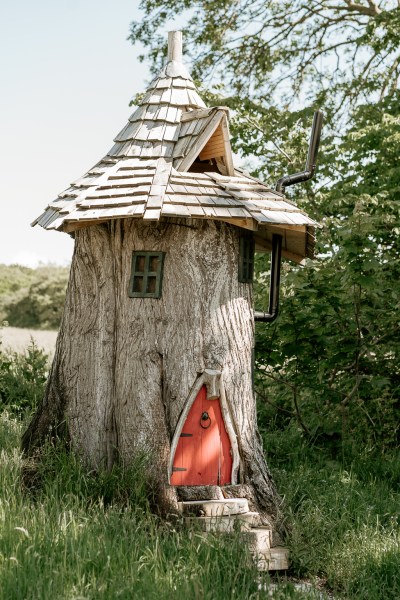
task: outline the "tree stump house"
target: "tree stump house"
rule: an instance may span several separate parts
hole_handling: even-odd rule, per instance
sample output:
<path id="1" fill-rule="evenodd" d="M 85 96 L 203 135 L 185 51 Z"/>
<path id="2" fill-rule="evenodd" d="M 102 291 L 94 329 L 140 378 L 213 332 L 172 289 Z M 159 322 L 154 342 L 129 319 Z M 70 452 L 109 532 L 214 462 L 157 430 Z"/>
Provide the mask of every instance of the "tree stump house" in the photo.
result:
<path id="1" fill-rule="evenodd" d="M 298 262 L 313 256 L 315 222 L 281 194 L 234 166 L 229 134 L 229 110 L 224 107 L 207 108 L 182 61 L 181 32 L 170 32 L 167 64 L 154 80 L 107 155 L 48 206 L 33 224 L 70 234 L 76 239 L 64 312 L 45 396 L 22 441 L 27 453 L 39 446 L 50 431 L 64 431 L 75 449 L 92 468 L 110 468 L 116 459 L 128 464 L 136 454 L 145 451 L 152 457 L 149 475 L 158 489 L 160 502 L 170 507 L 178 500 L 234 497 L 246 498 L 265 524 L 275 523 L 278 511 L 278 497 L 265 460 L 257 429 L 255 401 L 252 386 L 252 358 L 255 330 L 252 288 L 254 250 L 271 252 L 274 233 L 279 236 L 283 256 Z"/>

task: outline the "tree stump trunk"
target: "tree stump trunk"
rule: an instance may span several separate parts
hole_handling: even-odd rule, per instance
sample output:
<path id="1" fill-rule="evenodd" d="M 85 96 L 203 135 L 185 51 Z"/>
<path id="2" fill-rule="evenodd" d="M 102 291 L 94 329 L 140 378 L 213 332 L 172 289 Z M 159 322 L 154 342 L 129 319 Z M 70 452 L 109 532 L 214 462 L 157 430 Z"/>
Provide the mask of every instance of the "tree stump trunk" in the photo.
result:
<path id="1" fill-rule="evenodd" d="M 256 407 L 252 386 L 252 356 L 254 341 L 252 285 L 238 282 L 239 239 L 241 230 L 223 222 L 178 219 L 174 222 L 148 222 L 137 219 L 122 219 L 77 230 L 75 234 L 75 246 L 64 312 L 45 396 L 23 439 L 23 448 L 29 454 L 42 444 L 45 437 L 61 430 L 69 437 L 71 445 L 92 469 L 111 468 L 116 459 L 128 464 L 136 454 L 144 451 L 152 456 L 152 470 L 149 476 L 157 487 L 160 502 L 166 511 L 173 506 L 176 495 L 167 478 L 171 444 L 177 424 L 193 385 L 206 369 L 222 371 L 226 400 L 237 439 L 239 458 L 238 484 L 262 515 L 265 523 L 275 524 L 279 516 L 279 498 L 264 458 L 256 421 Z M 166 252 L 161 299 L 128 297 L 133 250 Z"/>

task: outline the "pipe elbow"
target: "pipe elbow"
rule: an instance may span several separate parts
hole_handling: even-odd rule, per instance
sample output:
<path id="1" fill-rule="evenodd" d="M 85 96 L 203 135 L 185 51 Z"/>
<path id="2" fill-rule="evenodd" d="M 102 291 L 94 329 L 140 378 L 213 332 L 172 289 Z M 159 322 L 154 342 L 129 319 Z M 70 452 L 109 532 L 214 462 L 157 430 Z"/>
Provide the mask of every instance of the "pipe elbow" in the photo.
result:
<path id="1" fill-rule="evenodd" d="M 278 316 L 279 312 L 280 311 L 276 310 L 272 313 L 266 313 L 258 311 L 254 311 L 254 320 L 257 322 L 266 322 L 270 323 L 274 321 L 275 321 Z"/>

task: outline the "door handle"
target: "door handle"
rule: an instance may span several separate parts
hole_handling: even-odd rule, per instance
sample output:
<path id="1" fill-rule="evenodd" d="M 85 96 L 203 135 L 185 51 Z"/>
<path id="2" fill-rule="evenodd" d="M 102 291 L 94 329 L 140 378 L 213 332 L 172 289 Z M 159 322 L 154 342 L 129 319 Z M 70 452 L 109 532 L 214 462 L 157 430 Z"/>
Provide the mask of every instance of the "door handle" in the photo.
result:
<path id="1" fill-rule="evenodd" d="M 209 412 L 203 412 L 201 416 L 200 422 L 200 426 L 204 429 L 208 429 L 210 427 L 211 423 L 211 419 L 208 413 Z"/>

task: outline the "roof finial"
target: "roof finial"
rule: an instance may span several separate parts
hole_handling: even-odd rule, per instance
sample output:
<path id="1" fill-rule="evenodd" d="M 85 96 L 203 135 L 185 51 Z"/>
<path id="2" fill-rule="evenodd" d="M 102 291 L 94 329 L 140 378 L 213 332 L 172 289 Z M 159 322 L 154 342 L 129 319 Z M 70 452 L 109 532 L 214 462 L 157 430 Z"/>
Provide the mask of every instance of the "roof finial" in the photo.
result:
<path id="1" fill-rule="evenodd" d="M 182 31 L 169 31 L 168 34 L 168 61 L 182 62 Z"/>

